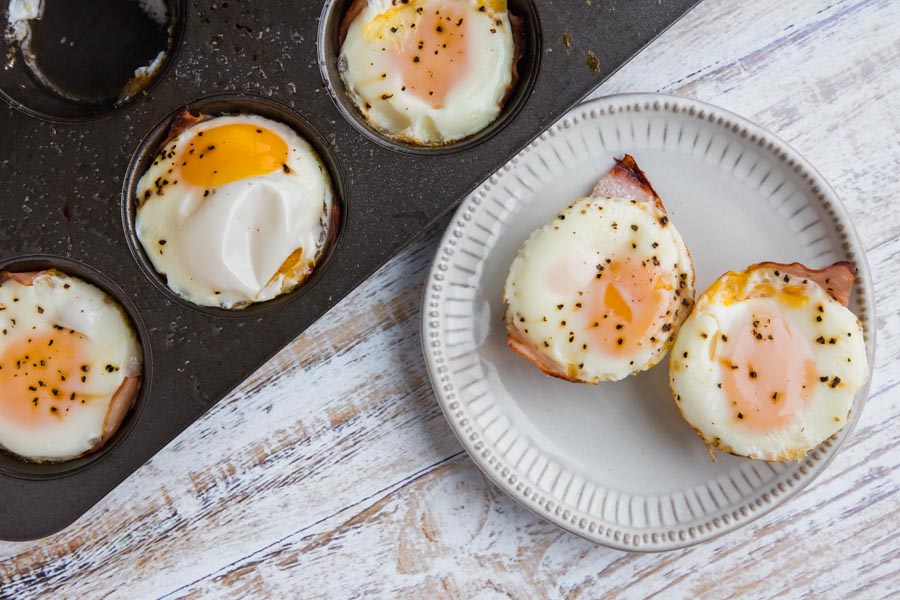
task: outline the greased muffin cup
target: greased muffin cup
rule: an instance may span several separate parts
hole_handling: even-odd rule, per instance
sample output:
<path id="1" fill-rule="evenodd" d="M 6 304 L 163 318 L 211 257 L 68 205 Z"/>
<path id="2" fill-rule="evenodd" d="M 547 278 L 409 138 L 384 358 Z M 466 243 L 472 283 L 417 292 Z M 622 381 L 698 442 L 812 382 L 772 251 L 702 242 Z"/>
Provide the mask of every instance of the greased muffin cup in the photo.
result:
<path id="1" fill-rule="evenodd" d="M 106 117 L 146 96 L 165 75 L 177 54 L 183 32 L 186 7 L 184 0 L 123 0 L 112 5 L 96 0 L 74 2 L 44 1 L 42 17 L 33 18 L 40 3 L 14 1 L 0 7 L 0 57 L 6 68 L 0 70 L 0 96 L 22 111 L 45 120 L 64 122 L 86 121 Z"/>

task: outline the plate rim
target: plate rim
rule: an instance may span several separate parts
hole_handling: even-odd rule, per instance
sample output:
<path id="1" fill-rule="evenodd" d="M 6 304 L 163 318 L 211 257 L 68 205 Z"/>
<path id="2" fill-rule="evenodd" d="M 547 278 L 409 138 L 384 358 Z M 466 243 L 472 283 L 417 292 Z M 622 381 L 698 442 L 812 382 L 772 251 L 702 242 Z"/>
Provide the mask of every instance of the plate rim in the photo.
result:
<path id="1" fill-rule="evenodd" d="M 593 530 L 579 523 L 585 519 L 565 518 L 553 497 L 549 502 L 539 502 L 516 487 L 516 482 L 501 474 L 503 469 L 516 471 L 494 453 L 483 454 L 485 442 L 480 442 L 480 436 L 467 435 L 460 421 L 468 418 L 457 416 L 441 380 L 441 367 L 432 342 L 440 349 L 440 327 L 430 325 L 438 322 L 443 276 L 441 266 L 450 260 L 457 221 L 464 221 L 463 215 L 477 205 L 476 199 L 500 172 L 506 171 L 549 137 L 579 121 L 578 115 L 595 109 L 599 115 L 664 108 L 668 112 L 692 116 L 715 124 L 751 140 L 755 138 L 762 149 L 778 158 L 805 181 L 815 193 L 821 208 L 827 203 L 834 219 L 845 227 L 840 232 L 858 270 L 864 292 L 861 297 L 866 321 L 871 324 L 877 321 L 870 267 L 865 249 L 850 215 L 834 189 L 803 155 L 776 134 L 740 115 L 706 102 L 676 95 L 656 93 L 622 93 L 599 97 L 578 104 L 550 126 L 487 178 L 460 202 L 438 244 L 423 286 L 421 305 L 420 340 L 430 381 L 437 401 L 452 431 L 471 459 L 487 478 L 515 501 L 546 521 L 593 543 L 619 550 L 645 553 L 670 551 L 710 541 L 745 526 L 789 501 L 817 479 L 834 459 L 844 442 L 852 435 L 868 400 L 875 359 L 877 328 L 869 325 L 866 331 L 869 374 L 860 394 L 859 407 L 845 426 L 825 442 L 832 450 L 828 455 L 816 457 L 812 468 L 798 480 L 790 479 L 785 491 L 768 490 L 769 501 L 750 502 L 755 493 L 730 506 L 731 519 L 723 519 L 721 524 L 706 523 L 707 533 L 687 533 L 698 528 L 684 525 L 669 526 L 667 535 L 659 534 L 660 541 L 645 544 L 613 523 L 590 523 L 600 525 Z M 428 330 L 436 330 L 439 336 L 429 337 Z M 602 535 L 605 524 L 607 535 Z"/>

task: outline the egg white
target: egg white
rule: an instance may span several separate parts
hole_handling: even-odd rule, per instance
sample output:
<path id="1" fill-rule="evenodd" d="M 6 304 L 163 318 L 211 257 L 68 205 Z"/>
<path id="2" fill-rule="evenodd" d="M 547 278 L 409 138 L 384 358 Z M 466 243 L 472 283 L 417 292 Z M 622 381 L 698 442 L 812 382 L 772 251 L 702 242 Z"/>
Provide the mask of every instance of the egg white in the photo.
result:
<path id="1" fill-rule="evenodd" d="M 511 265 L 504 289 L 505 317 L 508 328 L 514 328 L 535 351 L 571 380 L 589 383 L 618 380 L 652 367 L 664 357 L 679 326 L 689 313 L 694 297 L 694 270 L 689 253 L 679 233 L 660 207 L 650 202 L 636 202 L 625 199 L 588 197 L 578 200 L 529 237 Z M 568 261 L 571 276 L 588 285 L 597 272 L 597 264 L 610 257 L 629 257 L 640 263 L 658 261 L 670 279 L 668 326 L 654 332 L 655 340 L 643 340 L 635 352 L 614 354 L 599 346 L 590 345 L 585 349 L 583 331 L 571 327 L 578 319 L 580 296 L 551 290 L 546 279 L 561 261 Z"/>
<path id="2" fill-rule="evenodd" d="M 83 358 L 88 367 L 84 383 L 70 380 L 67 385 L 81 396 L 91 398 L 85 402 L 62 400 L 60 406 L 65 408 L 64 414 L 39 428 L 25 428 L 0 412 L 0 446 L 22 457 L 36 461 L 64 461 L 91 451 L 104 443 L 103 426 L 112 398 L 126 377 L 139 377 L 142 372 L 142 356 L 136 335 L 122 309 L 102 290 L 77 278 L 55 271 L 45 271 L 36 278 L 30 287 L 10 279 L 0 285 L 0 357 L 8 346 L 34 335 L 56 331 L 53 325 L 80 333 L 87 338 L 92 356 Z M 1 364 L 2 369 L 16 369 L 14 364 Z M 106 365 L 115 365 L 115 370 L 107 370 Z"/>
<path id="3" fill-rule="evenodd" d="M 378 16 L 395 7 L 393 0 L 371 0 L 351 24 L 340 51 L 339 68 L 346 90 L 356 106 L 372 126 L 392 137 L 423 145 L 433 145 L 455 141 L 477 133 L 498 118 L 512 81 L 515 47 L 508 11 L 494 13 L 488 6 L 506 4 L 481 0 L 455 0 L 459 4 L 465 6 L 471 34 L 467 49 L 473 63 L 468 74 L 452 88 L 442 107 L 434 107 L 405 88 L 402 77 L 391 64 L 383 48 L 392 42 L 390 33 L 382 33 L 373 38 L 365 30 Z M 406 9 L 411 11 L 437 3 L 430 0 L 411 1 Z"/>
<path id="4" fill-rule="evenodd" d="M 869 376 L 862 326 L 854 314 L 813 281 L 795 277 L 790 280 L 790 286 L 802 285 L 806 300 L 801 305 L 784 299 L 780 293 L 788 284 L 783 281 L 784 275 L 770 268 L 753 270 L 744 281 L 744 274 L 727 273 L 700 297 L 691 315 L 681 327 L 670 358 L 670 385 L 677 405 L 688 422 L 710 447 L 747 457 L 772 461 L 798 459 L 839 430 L 847 423 L 854 398 Z M 736 418 L 728 397 L 718 386 L 721 380 L 722 367 L 719 360 L 724 346 L 721 333 L 750 314 L 758 314 L 767 312 L 779 315 L 807 340 L 812 351 L 818 373 L 806 407 L 794 415 L 786 427 L 764 432 L 756 431 Z M 744 298 L 744 293 L 761 284 L 770 286 L 774 291 L 771 296 Z"/>
<path id="5" fill-rule="evenodd" d="M 156 271 L 165 276 L 168 286 L 177 294 L 198 305 L 237 308 L 271 299 L 295 288 L 309 275 L 323 252 L 329 235 L 334 195 L 328 172 L 312 146 L 287 125 L 255 115 L 239 115 L 209 119 L 186 129 L 168 144 L 137 185 L 137 198 L 148 198 L 138 207 L 135 223 L 137 236 Z M 239 123 L 256 125 L 274 132 L 287 143 L 289 173 L 281 169 L 262 175 L 238 180 L 214 188 L 198 187 L 177 180 L 177 148 L 186 146 L 197 133 L 219 126 Z M 302 249 L 309 268 L 295 276 L 286 276 L 278 270 L 296 249 Z M 172 179 L 162 196 L 153 193 L 157 178 Z"/>

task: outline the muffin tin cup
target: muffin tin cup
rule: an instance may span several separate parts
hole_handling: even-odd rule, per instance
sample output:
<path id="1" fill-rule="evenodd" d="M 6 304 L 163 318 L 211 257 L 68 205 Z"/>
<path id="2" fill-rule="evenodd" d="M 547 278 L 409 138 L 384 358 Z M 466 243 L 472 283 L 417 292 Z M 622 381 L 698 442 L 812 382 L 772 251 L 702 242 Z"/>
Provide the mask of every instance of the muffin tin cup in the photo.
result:
<path id="1" fill-rule="evenodd" d="M 139 390 L 134 404 L 113 436 L 99 450 L 70 460 L 59 462 L 31 462 L 0 449 L 0 473 L 19 479 L 44 480 L 60 478 L 80 472 L 115 454 L 116 450 L 138 423 L 144 404 L 150 400 L 153 364 L 147 329 L 136 307 L 112 280 L 95 269 L 81 262 L 62 257 L 49 255 L 25 255 L 0 261 L 0 271 L 27 272 L 54 269 L 78 278 L 99 288 L 115 300 L 125 313 L 137 337 L 142 355 L 142 376 Z"/>
<path id="2" fill-rule="evenodd" d="M 336 33 L 345 0 L 328 0 L 326 4 L 280 0 L 252 3 L 190 3 L 172 0 L 177 19 L 174 47 L 165 66 L 142 96 L 124 105 L 74 114 L 5 94 L 13 109 L 0 104 L 0 130 L 11 143 L 0 145 L 0 266 L 19 269 L 53 266 L 100 286 L 118 300 L 135 325 L 144 355 L 144 380 L 136 405 L 114 439 L 95 454 L 57 465 L 33 465 L 8 456 L 0 457 L 0 492 L 7 518 L 0 521 L 0 540 L 23 540 L 44 537 L 69 525 L 176 437 L 406 245 L 431 226 L 586 94 L 698 1 L 689 0 L 570 3 L 559 0 L 538 0 L 510 0 L 511 10 L 528 21 L 522 77 L 501 118 L 477 135 L 439 148 L 408 146 L 370 130 L 346 97 L 336 66 Z M 134 232 L 135 187 L 160 145 L 173 115 L 182 107 L 211 114 L 252 112 L 290 125 L 313 146 L 330 173 L 340 216 L 328 249 L 310 279 L 295 290 L 273 300 L 234 310 L 196 306 L 172 292 L 148 260 Z M 541 172 L 534 172 L 524 184 L 542 187 Z M 0 71 L 0 88 L 7 89 L 9 72 Z M 476 234 L 489 244 L 490 231 Z"/>
<path id="3" fill-rule="evenodd" d="M 200 97 L 173 111 L 154 126 L 141 141 L 131 160 L 125 176 L 122 194 L 122 221 L 129 250 L 142 271 L 154 286 L 172 300 L 199 312 L 216 317 L 239 318 L 253 318 L 283 307 L 299 298 L 319 280 L 331 261 L 346 225 L 348 214 L 342 171 L 325 138 L 312 124 L 287 106 L 267 98 L 250 94 L 228 93 Z M 267 301 L 250 304 L 242 308 L 231 309 L 198 305 L 174 292 L 167 284 L 164 276 L 156 271 L 137 235 L 135 225 L 138 202 L 136 191 L 139 182 L 163 148 L 173 119 L 184 110 L 213 117 L 244 114 L 258 115 L 289 126 L 311 145 L 328 172 L 334 194 L 331 228 L 322 253 L 311 275 L 295 289 Z"/>
<path id="4" fill-rule="evenodd" d="M 366 138 L 386 148 L 403 153 L 427 155 L 445 155 L 472 149 L 497 134 L 513 120 L 529 99 L 539 72 L 543 39 L 537 7 L 534 0 L 508 0 L 509 13 L 523 19 L 521 58 L 517 62 L 518 79 L 507 97 L 500 113 L 496 119 L 480 131 L 459 140 L 437 145 L 419 145 L 394 138 L 369 124 L 349 96 L 337 67 L 341 48 L 340 32 L 343 16 L 354 0 L 326 0 L 319 22 L 317 41 L 319 66 L 327 89 L 341 115 Z"/>
<path id="5" fill-rule="evenodd" d="M 20 43 L 11 41 L 9 37 L 0 33 L 0 60 L 13 63 L 5 69 L 0 69 L 0 97 L 13 107 L 33 117 L 52 122 L 67 123 L 76 123 L 103 119 L 137 103 L 151 92 L 160 81 L 164 79 L 170 67 L 175 61 L 182 39 L 186 14 L 186 0 L 166 0 L 171 22 L 171 33 L 163 62 L 140 91 L 125 100 L 106 102 L 87 101 L 76 97 L 65 97 L 61 92 L 51 90 L 47 83 L 42 83 L 24 55 Z M 67 55 L 70 51 L 61 38 L 59 47 L 47 56 L 41 55 L 36 59 L 59 63 L 67 60 Z M 130 32 L 112 27 L 103 31 L 105 37 L 129 36 Z M 0 30 L 7 31 L 8 7 L 0 7 Z M 75 3 L 66 6 L 56 2 L 52 10 L 84 10 Z M 123 45 L 134 44 L 134 40 L 129 37 L 117 39 Z"/>

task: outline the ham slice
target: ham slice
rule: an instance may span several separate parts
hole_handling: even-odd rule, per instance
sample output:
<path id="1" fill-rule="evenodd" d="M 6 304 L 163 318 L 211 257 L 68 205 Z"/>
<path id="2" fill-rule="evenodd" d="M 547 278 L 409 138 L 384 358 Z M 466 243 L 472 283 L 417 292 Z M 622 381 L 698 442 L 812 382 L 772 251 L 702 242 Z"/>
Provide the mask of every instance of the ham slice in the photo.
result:
<path id="1" fill-rule="evenodd" d="M 514 54 L 512 62 L 512 79 L 500 104 L 505 104 L 515 89 L 519 81 L 521 76 L 519 72 L 519 63 L 524 55 L 525 41 L 524 19 L 521 17 L 508 12 L 508 17 L 510 24 L 514 45 Z"/>
<path id="2" fill-rule="evenodd" d="M 771 268 L 802 279 L 810 279 L 817 283 L 836 300 L 845 306 L 848 305 L 852 287 L 857 275 L 857 270 L 851 262 L 841 261 L 819 270 L 813 270 L 799 263 L 785 264 L 770 262 L 761 263 L 755 266 L 765 268 Z"/>
<path id="3" fill-rule="evenodd" d="M 571 377 L 557 365 L 541 354 L 523 337 L 513 324 L 508 323 L 507 326 L 508 337 L 507 344 L 509 348 L 521 356 L 536 365 L 544 374 L 573 382 L 579 382 Z"/>
<path id="4" fill-rule="evenodd" d="M 134 404 L 140 385 L 140 376 L 130 376 L 125 378 L 114 394 L 107 408 L 103 424 L 103 437 L 101 446 L 108 441 L 117 430 L 125 417 Z"/>
<path id="5" fill-rule="evenodd" d="M 187 108 L 183 108 L 173 119 L 168 129 L 165 139 L 160 143 L 159 148 L 161 150 L 167 146 L 169 142 L 177 137 L 184 131 L 196 124 L 208 119 L 206 115 L 200 114 L 196 115 L 190 112 Z"/>
<path id="6" fill-rule="evenodd" d="M 0 271 L 0 284 L 8 280 L 13 280 L 24 286 L 31 286 L 36 278 L 44 272 L 44 271 L 18 273 L 4 271 Z"/>
<path id="7" fill-rule="evenodd" d="M 346 38 L 347 33 L 351 25 L 356 18 L 368 5 L 368 0 L 354 0 L 346 10 L 340 23 L 338 33 L 338 47 L 342 46 Z"/>
<path id="8" fill-rule="evenodd" d="M 642 202 L 654 202 L 660 210 L 665 211 L 660 198 L 653 188 L 643 171 L 638 166 L 635 160 L 631 155 L 625 154 L 622 159 L 615 159 L 616 165 L 603 177 L 596 184 L 591 194 L 593 198 L 620 198 Z"/>

